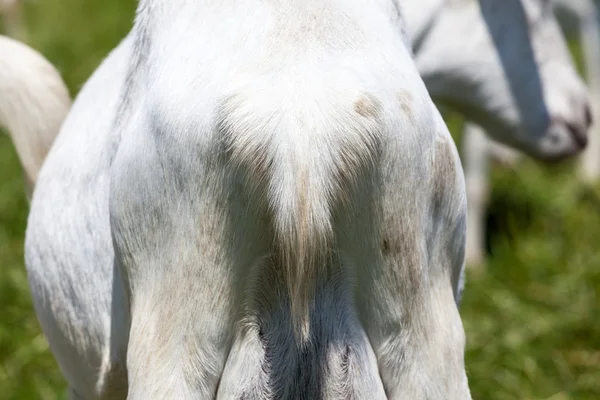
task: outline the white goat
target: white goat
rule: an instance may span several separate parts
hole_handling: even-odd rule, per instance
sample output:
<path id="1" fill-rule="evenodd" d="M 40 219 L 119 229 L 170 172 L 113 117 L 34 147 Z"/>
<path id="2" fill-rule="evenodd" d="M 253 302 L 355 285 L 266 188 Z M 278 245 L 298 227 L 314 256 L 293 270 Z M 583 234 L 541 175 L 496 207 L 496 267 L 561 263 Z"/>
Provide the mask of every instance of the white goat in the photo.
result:
<path id="1" fill-rule="evenodd" d="M 430 21 L 426 26 L 412 26 L 411 34 L 414 43 L 417 66 L 434 100 L 451 108 L 483 126 L 492 137 L 540 159 L 560 159 L 578 154 L 585 146 L 589 124 L 589 108 L 586 89 L 575 69 L 559 27 L 548 2 L 543 0 L 468 0 L 428 1 L 424 6 L 417 0 L 407 0 L 404 4 L 410 16 L 415 8 L 422 14 L 429 10 L 430 17 L 420 17 L 420 21 Z"/>
<path id="2" fill-rule="evenodd" d="M 306 383 L 313 353 L 296 354 L 287 305 L 278 303 L 285 277 L 269 257 L 241 272 L 239 268 L 269 249 L 273 230 L 289 229 L 293 224 L 272 225 L 275 216 L 256 200 L 267 202 L 284 199 L 285 188 L 273 184 L 272 168 L 291 162 L 305 140 L 314 138 L 310 156 L 319 168 L 341 142 L 351 147 L 360 129 L 333 138 L 320 128 L 347 122 L 346 106 L 339 106 L 338 123 L 330 122 L 330 104 L 306 116 L 297 114 L 320 101 L 317 95 L 327 93 L 327 102 L 339 102 L 338 86 L 382 58 L 392 67 L 402 60 L 401 73 L 385 76 L 385 87 L 373 91 L 398 127 L 425 124 L 410 135 L 388 139 L 361 174 L 326 195 L 361 183 L 367 187 L 350 194 L 342 204 L 324 200 L 322 207 L 342 207 L 331 222 L 336 241 L 330 245 L 339 251 L 333 258 L 339 285 L 333 289 L 324 281 L 314 291 L 319 296 L 309 333 L 320 335 L 314 348 L 338 376 L 348 376 L 335 360 L 341 358 L 354 373 L 364 372 L 370 394 L 355 397 L 382 398 L 380 379 L 386 384 L 389 398 L 455 398 L 457 391 L 467 399 L 466 386 L 439 389 L 445 381 L 463 384 L 461 333 L 455 307 L 448 304 L 453 294 L 458 302 L 463 227 L 459 222 L 461 201 L 443 199 L 425 211 L 422 207 L 432 201 L 432 192 L 421 192 L 432 183 L 423 161 L 438 167 L 449 161 L 441 186 L 459 180 L 460 171 L 444 125 L 435 111 L 417 111 L 431 108 L 397 35 L 386 32 L 370 50 L 375 53 L 396 42 L 394 51 L 376 57 L 357 50 L 362 62 L 349 55 L 335 60 L 311 47 L 336 74 L 325 82 L 320 67 L 306 52 L 308 40 L 351 38 L 334 35 L 346 20 L 354 35 L 377 25 L 381 31 L 403 28 L 391 2 L 382 1 L 371 10 L 354 0 L 333 14 L 328 1 L 321 17 L 310 15 L 310 1 L 303 6 L 290 1 L 288 23 L 272 25 L 280 14 L 258 15 L 264 10 L 226 9 L 227 1 L 201 13 L 196 10 L 141 2 L 135 31 L 109 56 L 83 88 L 43 168 L 32 206 L 27 235 L 27 265 L 38 317 L 75 398 L 124 398 L 129 386 L 131 399 L 143 395 L 142 390 L 170 390 L 167 397 L 178 398 L 185 385 L 173 388 L 184 375 L 196 390 L 214 393 L 216 377 L 221 376 L 219 397 L 228 398 L 246 389 L 252 399 L 267 377 L 252 375 L 262 368 L 271 375 L 273 397 L 303 389 L 289 386 L 289 373 Z M 482 34 L 476 47 L 487 55 L 521 48 L 523 40 L 542 44 L 535 51 L 554 45 L 534 36 L 547 32 L 529 29 L 527 19 L 514 19 L 509 12 L 485 22 L 470 10 L 468 16 Z M 281 51 L 296 51 L 294 60 L 269 67 L 262 62 L 236 61 L 238 74 L 221 87 L 222 74 L 231 73 L 231 57 L 261 57 L 254 47 L 260 43 L 254 21 L 261 21 L 260 31 L 281 38 L 287 49 L 268 47 L 271 64 L 281 59 Z M 266 155 L 256 170 L 239 145 L 258 145 L 257 136 L 236 136 L 253 140 L 241 143 L 226 134 L 223 153 L 210 152 L 216 132 L 256 133 L 246 124 L 257 123 L 275 142 L 258 146 L 254 155 Z M 397 210 L 382 221 L 391 237 L 385 241 L 376 230 L 379 218 L 371 218 L 372 208 L 358 206 L 380 197 L 367 178 L 382 158 L 389 158 L 383 183 L 385 203 L 375 208 L 381 213 Z M 307 126 L 304 139 L 288 135 L 289 118 L 281 118 L 276 136 L 270 135 L 274 120 L 267 117 L 281 108 Z M 242 90 L 253 88 L 221 107 L 216 130 L 207 130 L 218 104 L 215 90 Z M 508 109 L 495 119 L 505 126 L 523 125 L 509 89 L 501 104 Z M 424 346 L 419 335 L 407 337 L 416 321 L 430 311 L 432 344 Z M 432 115 L 442 137 L 436 146 L 451 152 L 431 158 L 428 135 Z M 159 254 L 148 259 L 149 253 L 131 242 L 130 230 L 146 246 L 151 232 L 169 237 L 151 245 Z M 503 77 L 503 67 L 498 57 L 483 60 L 461 55 Z M 199 55 L 197 46 L 214 37 L 222 38 L 228 58 L 212 47 Z M 210 340 L 226 349 L 235 341 L 227 363 L 217 345 L 208 359 L 198 357 Z M 451 276 L 426 278 L 445 258 L 454 262 Z M 455 233 L 418 224 L 436 224 L 453 214 L 456 219 Z M 227 199 L 211 200 L 205 196 L 222 197 L 225 188 L 218 185 L 232 178 L 239 191 Z M 436 346 L 448 346 L 450 358 L 427 362 L 422 351 L 432 355 Z M 165 177 L 141 177 L 156 172 L 155 162 L 131 160 L 131 157 L 160 157 Z M 401 84 L 408 90 L 398 94 L 399 108 L 395 110 L 383 94 Z M 438 37 L 454 35 L 455 26 L 435 23 L 428 29 Z M 206 294 L 199 286 L 230 278 L 236 282 Z M 371 121 L 371 99 L 354 104 L 356 113 Z M 166 276 L 158 267 L 136 268 L 142 256 L 155 266 L 171 263 L 172 267 Z M 365 161 L 349 148 L 344 156 L 349 169 Z M 315 79 L 302 85 L 302 99 L 290 77 L 290 67 L 299 83 L 311 72 Z M 329 375 L 321 387 L 325 398 L 339 388 Z M 398 266 L 376 272 L 379 261 L 401 257 Z M 486 35 L 486 23 L 495 26 L 496 38 L 508 42 L 498 47 Z M 432 40 L 425 35 L 421 55 L 447 42 Z M 577 151 L 577 143 L 566 136 L 562 148 L 553 154 Z M 316 201 L 330 182 L 325 178 L 307 200 Z M 360 360 L 379 360 L 379 379 Z M 164 25 L 157 9 L 169 16 L 179 15 L 177 23 Z M 460 92 L 473 90 L 462 76 L 454 81 Z M 117 125 L 134 129 L 122 134 L 111 127 L 116 113 L 120 115 Z M 435 308 L 422 299 L 440 295 L 446 299 Z M 233 267 L 206 272 L 202 267 L 216 262 Z M 444 339 L 438 339 L 438 327 L 455 325 Z M 280 179 L 306 182 L 289 169 Z M 383 85 L 379 77 L 363 78 L 364 84 Z M 265 348 L 271 364 L 260 365 L 259 359 Z M 348 292 L 347 280 L 357 282 L 358 293 Z M 452 242 L 442 257 L 439 240 Z M 320 19 L 330 15 L 333 25 L 325 29 Z M 438 67 L 437 72 L 455 77 L 454 70 Z M 291 202 L 274 204 L 294 208 L 294 196 L 285 196 Z M 347 63 L 347 72 L 337 72 L 337 62 Z M 247 332 L 232 326 L 241 317 Z M 523 132 L 514 139 L 530 143 L 540 139 L 526 139 Z M 365 252 L 363 241 L 372 241 L 373 252 Z M 133 128 L 150 122 L 147 134 Z M 141 198 L 146 195 L 144 204 L 124 212 Z M 253 77 L 264 69 L 275 75 Z M 386 333 L 379 332 L 382 320 L 387 320 Z M 412 151 L 415 141 L 421 141 L 422 150 Z M 314 214 L 315 221 L 327 221 L 323 214 Z M 444 15 L 436 14 L 435 21 L 449 21 Z M 198 132 L 205 132 L 204 142 L 198 143 Z M 382 5 L 393 24 L 383 19 Z M 455 17 L 457 8 L 443 8 Z M 323 173 L 337 169 L 335 161 Z M 322 348 L 324 341 L 330 345 L 329 354 Z M 156 201 L 176 204 L 157 207 Z M 205 207 L 219 208 L 207 215 Z M 287 361 L 293 370 L 281 370 Z M 409 142 L 399 149 L 398 139 Z M 357 309 L 348 306 L 353 296 Z M 490 104 L 483 109 L 491 112 L 496 109 Z M 213 176 L 208 180 L 198 168 Z M 331 333 L 331 322 L 340 327 Z M 543 86 L 560 83 L 550 79 Z M 199 318 L 211 318 L 203 326 Z M 395 357 L 405 357 L 402 366 Z M 510 30 L 496 28 L 512 24 Z M 240 313 L 232 317 L 231 307 Z M 159 357 L 173 357 L 163 363 Z M 244 300 L 245 307 L 234 307 Z"/>
<path id="3" fill-rule="evenodd" d="M 25 178 L 29 195 L 38 173 L 52 142 L 58 133 L 63 120 L 66 116 L 71 104 L 69 93 L 59 73 L 43 55 L 24 44 L 9 38 L 0 35 L 0 126 L 4 127 L 10 134 L 25 172 Z"/>
<path id="4" fill-rule="evenodd" d="M 81 93 L 45 163 L 32 202 L 26 249 L 30 280 L 39 318 L 75 397 L 147 399 L 152 398 L 355 398 L 470 399 L 463 362 L 464 335 L 456 303 L 458 279 L 462 267 L 466 216 L 464 185 L 458 154 L 444 123 L 429 97 L 405 45 L 400 17 L 390 1 L 304 1 L 247 2 L 141 1 L 132 33 L 96 72 Z M 113 297 L 93 296 L 103 286 Z"/>
<path id="5" fill-rule="evenodd" d="M 485 260 L 485 214 L 489 197 L 489 178 L 488 174 L 490 157 L 508 165 L 513 165 L 519 158 L 519 153 L 506 146 L 487 138 L 485 130 L 473 123 L 466 123 L 463 135 L 464 147 L 462 153 L 465 172 L 468 197 L 468 225 L 466 259 L 469 266 L 480 266 Z M 587 118 L 597 120 L 600 113 L 600 34 L 598 12 L 598 7 L 592 0 L 553 0 L 553 5 L 557 9 L 561 24 L 565 30 L 573 30 L 573 25 L 578 28 L 584 56 L 591 101 L 591 114 L 596 116 Z M 594 182 L 600 173 L 600 132 L 598 132 L 598 124 L 594 124 L 587 149 L 583 154 L 581 166 L 581 174 L 584 181 Z M 568 122 L 568 117 L 563 119 Z"/>

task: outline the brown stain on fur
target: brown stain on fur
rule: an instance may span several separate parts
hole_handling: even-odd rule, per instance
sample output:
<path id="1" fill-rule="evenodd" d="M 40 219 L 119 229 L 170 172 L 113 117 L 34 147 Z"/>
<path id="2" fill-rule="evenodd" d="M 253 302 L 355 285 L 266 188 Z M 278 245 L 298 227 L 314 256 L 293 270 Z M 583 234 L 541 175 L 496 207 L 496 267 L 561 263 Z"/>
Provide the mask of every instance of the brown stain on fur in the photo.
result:
<path id="1" fill-rule="evenodd" d="M 304 339 L 308 337 L 309 333 L 309 320 L 310 300 L 315 289 L 313 285 L 316 279 L 316 265 L 312 265 L 318 261 L 313 259 L 315 250 L 319 250 L 311 248 L 310 237 L 310 206 L 308 197 L 309 185 L 308 170 L 302 169 L 299 175 L 297 194 L 298 198 L 298 208 L 297 206 L 298 218 L 297 236 L 295 239 L 297 242 L 296 249 L 291 249 L 286 258 L 286 265 L 288 272 L 287 282 L 290 289 L 292 314 L 297 319 L 294 323 L 294 327 L 299 330 L 300 337 Z M 291 265 L 297 263 L 296 269 Z"/>
<path id="2" fill-rule="evenodd" d="M 466 222 L 466 202 L 464 188 L 462 173 L 460 169 L 460 163 L 453 140 L 448 137 L 438 137 L 435 144 L 435 153 L 432 159 L 432 163 L 430 212 L 432 221 L 437 222 L 432 228 L 434 232 L 434 240 L 428 244 L 435 247 L 433 253 L 445 258 L 449 251 L 455 254 L 449 258 L 457 257 L 459 248 L 452 244 L 455 237 L 464 229 Z M 441 260 L 434 260 L 432 274 L 444 273 L 446 261 Z M 453 281 L 459 280 L 457 276 L 452 276 Z M 452 270 L 453 275 L 459 271 Z"/>
<path id="3" fill-rule="evenodd" d="M 385 265 L 384 278 L 399 297 L 411 300 L 405 305 L 408 307 L 419 298 L 425 280 L 423 268 L 426 262 L 426 255 L 423 244 L 424 214 L 425 209 L 420 198 L 416 198 L 410 201 L 405 202 L 403 206 L 395 212 L 385 213 L 385 218 L 379 244 L 380 253 Z M 407 316 L 412 315 L 407 310 Z M 399 201 L 396 197 L 393 201 Z"/>
<path id="4" fill-rule="evenodd" d="M 414 124 L 415 120 L 413 108 L 413 104 L 414 100 L 413 95 L 409 91 L 405 90 L 400 90 L 397 95 L 397 99 L 401 110 L 404 115 Z"/>
<path id="5" fill-rule="evenodd" d="M 390 249 L 390 247 L 388 239 L 384 239 L 382 245 L 382 252 L 384 255 L 388 253 Z"/>
<path id="6" fill-rule="evenodd" d="M 453 148 L 454 144 L 450 142 L 448 138 L 440 138 L 436 139 L 435 154 L 432 161 L 433 163 L 433 180 L 432 184 L 433 198 L 433 207 L 438 210 L 442 208 L 444 203 L 448 198 L 453 197 L 453 192 L 457 186 L 456 183 L 458 171 L 457 159 L 454 154 Z"/>
<path id="7" fill-rule="evenodd" d="M 377 118 L 379 114 L 379 106 L 377 102 L 369 95 L 361 95 L 354 103 L 354 111 L 363 117 L 368 118 Z"/>

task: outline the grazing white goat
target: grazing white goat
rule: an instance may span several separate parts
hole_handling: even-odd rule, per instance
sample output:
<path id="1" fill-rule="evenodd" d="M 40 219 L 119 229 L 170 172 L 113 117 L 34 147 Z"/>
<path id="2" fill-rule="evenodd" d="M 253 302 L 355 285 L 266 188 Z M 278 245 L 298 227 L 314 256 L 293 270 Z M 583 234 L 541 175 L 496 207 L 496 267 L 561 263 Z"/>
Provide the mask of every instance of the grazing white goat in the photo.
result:
<path id="1" fill-rule="evenodd" d="M 489 197 L 489 178 L 488 174 L 490 157 L 508 165 L 514 164 L 519 159 L 519 153 L 502 144 L 487 138 L 485 130 L 473 123 L 466 123 L 463 135 L 464 147 L 462 151 L 468 197 L 468 225 L 466 259 L 469 266 L 481 266 L 485 258 L 485 214 Z M 582 45 L 591 103 L 591 114 L 588 119 L 597 121 L 600 110 L 600 34 L 597 4 L 590 0 L 552 0 L 563 29 L 573 32 L 573 26 L 577 27 Z M 598 124 L 593 124 L 587 148 L 583 155 L 581 165 L 581 176 L 586 181 L 595 182 L 600 174 L 600 132 L 598 132 Z M 568 118 L 562 117 L 568 123 Z"/>
<path id="2" fill-rule="evenodd" d="M 483 126 L 491 136 L 500 142 L 513 146 L 537 158 L 555 160 L 578 154 L 585 147 L 589 122 L 589 105 L 585 86 L 575 69 L 564 39 L 549 3 L 543 0 L 507 0 L 427 1 L 422 5 L 419 0 L 407 0 L 403 3 L 408 14 L 424 14 L 427 9 L 431 17 L 420 17 L 419 21 L 430 21 L 424 25 L 410 27 L 418 69 L 435 101 L 451 108 Z"/>
<path id="3" fill-rule="evenodd" d="M 6 129 L 12 138 L 24 170 L 28 193 L 30 195 L 39 170 L 54 139 L 58 133 L 63 120 L 66 116 L 71 104 L 69 93 L 59 73 L 44 56 L 28 46 L 12 39 L 0 35 L 0 126 Z"/>
<path id="4" fill-rule="evenodd" d="M 314 167 L 321 169 L 341 140 L 351 146 L 360 130 L 316 138 L 324 121 L 329 121 L 331 105 L 324 105 L 307 116 L 298 113 L 323 95 L 328 103 L 339 104 L 338 85 L 381 59 L 389 66 L 402 61 L 402 73 L 385 76 L 385 87 L 374 91 L 400 130 L 413 125 L 434 126 L 443 134 L 435 146 L 452 155 L 432 157 L 427 129 L 412 129 L 410 134 L 384 141 L 370 165 L 389 158 L 381 181 L 385 203 L 374 208 L 386 218 L 372 218 L 373 207 L 359 205 L 380 198 L 380 190 L 370 190 L 372 167 L 332 188 L 328 180 L 307 186 L 316 190 L 310 201 L 362 184 L 366 188 L 351 193 L 344 202 L 322 201 L 322 207 L 341 207 L 331 222 L 334 254 L 330 272 L 339 284 L 333 289 L 325 278 L 313 292 L 318 296 L 308 334 L 319 335 L 314 347 L 336 377 L 350 377 L 344 371 L 366 374 L 362 383 L 373 391 L 364 398 L 382 398 L 381 381 L 387 386 L 389 398 L 457 398 L 468 398 L 462 368 L 461 331 L 456 310 L 447 300 L 458 299 L 463 227 L 458 221 L 463 205 L 439 198 L 424 188 L 459 180 L 460 171 L 444 126 L 436 111 L 413 112 L 431 108 L 396 33 L 384 33 L 368 55 L 359 46 L 360 62 L 350 56 L 332 60 L 335 45 L 327 55 L 307 43 L 318 38 L 350 39 L 344 35 L 332 36 L 346 22 L 355 35 L 375 23 L 383 33 L 404 27 L 394 9 L 398 2 L 384 2 L 374 8 L 353 0 L 333 14 L 329 3 L 312 19 L 309 7 L 290 1 L 277 4 L 291 7 L 285 25 L 277 12 L 261 18 L 257 13 L 216 4 L 203 12 L 141 2 L 135 31 L 109 56 L 83 88 L 41 173 L 29 220 L 26 249 L 29 275 L 38 316 L 74 398 L 124 398 L 129 386 L 132 398 L 143 390 L 166 390 L 183 376 L 197 390 L 214 393 L 216 376 L 222 375 L 218 398 L 229 398 L 247 389 L 251 399 L 266 381 L 272 385 L 272 396 L 311 388 L 289 387 L 289 376 L 296 376 L 298 382 L 314 382 L 305 374 L 315 373 L 312 349 L 297 355 L 287 306 L 277 300 L 286 297 L 284 270 L 273 269 L 273 257 L 251 262 L 281 236 L 294 221 L 273 225 L 276 206 L 265 212 L 264 203 L 292 208 L 300 203 L 273 182 L 272 168 L 299 161 L 295 154 L 309 144 L 289 133 L 290 124 L 305 122 Z M 494 19 L 471 21 L 496 32 L 502 47 L 482 35 L 478 47 L 488 45 L 485 55 L 517 48 L 545 32 L 528 28 L 529 21 L 503 13 Z M 503 105 L 509 109 L 496 118 L 504 126 L 520 125 L 519 112 L 507 89 Z M 420 335 L 406 336 L 421 317 L 435 325 L 426 346 Z M 248 20 L 261 21 L 259 32 L 280 39 L 278 46 L 256 51 L 258 27 Z M 353 104 L 359 121 L 371 122 L 371 99 Z M 210 353 L 210 362 L 198 355 L 211 343 L 227 348 L 236 339 L 227 363 L 218 347 Z M 502 78 L 503 65 L 497 56 L 488 60 L 466 59 L 485 66 Z M 200 55 L 196 47 L 215 37 L 222 41 L 228 56 L 211 47 Z M 322 381 L 324 397 L 335 397 L 337 379 L 330 375 Z M 145 248 L 152 234 L 167 235 L 146 251 L 131 242 L 130 230 Z M 289 168 L 279 178 L 309 183 L 298 168 Z M 243 95 L 221 103 L 214 90 L 244 91 Z M 231 57 L 258 57 L 267 54 L 262 62 L 237 61 L 236 75 L 230 69 Z M 254 123 L 276 142 L 262 143 L 247 124 Z M 343 155 L 350 169 L 365 160 L 352 151 Z M 425 160 L 447 176 L 432 183 L 433 171 L 423 172 Z M 456 218 L 456 232 L 432 226 L 451 217 Z M 253 164 L 249 153 L 239 151 L 240 146 L 254 145 L 261 164 Z M 379 377 L 359 363 L 366 359 L 379 361 Z M 384 94 L 402 84 L 407 90 L 388 102 Z M 219 133 L 225 133 L 222 152 L 209 151 Z M 224 199 L 223 181 L 234 183 L 239 191 Z M 390 260 L 400 256 L 397 265 L 378 271 L 379 260 Z M 235 284 L 207 291 L 219 279 L 233 279 Z M 381 222 L 391 236 L 384 241 L 373 224 Z M 566 136 L 561 152 L 573 152 L 576 143 Z M 271 112 L 284 109 L 288 112 L 277 121 L 277 136 Z M 156 12 L 178 17 L 177 23 L 165 24 Z M 472 90 L 467 79 L 454 80 L 462 92 Z M 229 134 L 238 129 L 248 135 L 242 144 Z M 155 162 L 130 159 L 152 157 L 162 160 L 158 178 Z M 317 222 L 327 221 L 326 215 L 306 207 Z M 339 106 L 338 124 L 347 121 L 347 107 Z M 454 327 L 441 340 L 438 328 L 447 324 Z M 435 30 L 445 28 L 449 38 L 456 28 L 446 22 Z M 384 85 L 382 80 L 364 77 L 363 84 Z M 170 390 L 168 397 L 177 398 L 186 385 Z M 302 98 L 292 101 L 299 89 L 290 78 L 302 84 Z M 214 263 L 238 267 L 203 270 Z M 321 19 L 332 15 L 333 25 L 325 29 Z M 325 81 L 325 64 L 337 72 Z M 434 307 L 429 300 L 437 295 L 446 299 Z M 427 48 L 446 45 L 443 41 L 427 41 Z M 311 49 L 323 58 L 318 62 L 305 52 Z M 393 43 L 394 50 L 375 56 L 378 51 Z M 452 273 L 438 266 L 453 260 Z M 348 290 L 347 281 L 357 282 L 357 293 Z M 372 253 L 364 252 L 364 241 L 372 241 Z M 458 383 L 454 388 L 440 388 L 444 381 Z M 448 346 L 449 353 L 435 352 L 436 346 Z M 227 84 L 218 83 L 224 74 L 232 74 Z M 337 172 L 336 161 L 322 172 Z M 291 56 L 290 63 L 281 61 L 282 51 Z M 141 259 L 147 259 L 149 268 L 138 268 Z M 138 129 L 140 124 L 150 124 L 146 134 Z M 452 68 L 438 71 L 455 78 Z M 426 362 L 424 352 L 440 359 Z M 418 151 L 411 150 L 415 140 L 422 142 Z M 304 81 L 308 73 L 315 73 L 313 82 Z M 441 251 L 440 241 L 449 241 L 449 247 Z M 265 350 L 269 363 L 258 361 Z M 543 86 L 563 85 L 550 79 Z M 205 134 L 203 143 L 198 143 L 198 131 Z M 541 42 L 537 52 L 553 43 Z M 307 336 L 307 329 L 299 329 L 300 338 Z M 213 213 L 198 211 L 213 206 Z M 338 72 L 339 61 L 348 66 Z M 386 320 L 386 333 L 378 331 Z M 332 334 L 330 322 L 339 326 Z M 123 125 L 133 129 L 121 134 Z M 397 140 L 408 141 L 400 149 Z M 172 265 L 164 272 L 158 266 Z M 118 113 L 117 130 L 112 127 Z"/>
<path id="5" fill-rule="evenodd" d="M 466 208 L 463 177 L 456 148 L 415 67 L 403 35 L 401 17 L 390 1 L 182 2 L 140 1 L 133 33 L 103 64 L 81 93 L 45 163 L 33 199 L 27 235 L 27 263 L 38 316 L 75 397 L 88 398 L 234 398 L 357 398 L 470 399 L 464 365 L 464 334 L 456 304 L 458 278 L 463 262 Z M 112 298 L 92 296 L 107 281 Z M 97 317 L 84 337 L 77 330 Z"/>

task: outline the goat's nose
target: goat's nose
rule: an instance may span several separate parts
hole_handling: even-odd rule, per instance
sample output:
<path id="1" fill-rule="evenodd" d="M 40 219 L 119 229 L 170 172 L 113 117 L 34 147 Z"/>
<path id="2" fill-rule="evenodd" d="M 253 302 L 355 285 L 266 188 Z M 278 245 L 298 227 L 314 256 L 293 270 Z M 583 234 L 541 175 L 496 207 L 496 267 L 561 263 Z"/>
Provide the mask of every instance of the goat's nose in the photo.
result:
<path id="1" fill-rule="evenodd" d="M 557 121 L 566 128 L 573 141 L 580 149 L 584 149 L 587 145 L 588 141 L 588 131 L 590 128 L 593 121 L 593 117 L 589 102 L 585 101 L 582 105 L 580 102 L 580 108 L 573 114 L 571 118 L 566 118 L 561 121 Z"/>
<path id="2" fill-rule="evenodd" d="M 589 108 L 586 108 L 585 121 L 587 121 L 583 124 L 578 124 L 570 122 L 566 122 L 565 125 L 574 140 L 580 148 L 584 149 L 587 145 L 588 139 L 588 129 L 591 123 L 591 112 L 588 117 Z"/>

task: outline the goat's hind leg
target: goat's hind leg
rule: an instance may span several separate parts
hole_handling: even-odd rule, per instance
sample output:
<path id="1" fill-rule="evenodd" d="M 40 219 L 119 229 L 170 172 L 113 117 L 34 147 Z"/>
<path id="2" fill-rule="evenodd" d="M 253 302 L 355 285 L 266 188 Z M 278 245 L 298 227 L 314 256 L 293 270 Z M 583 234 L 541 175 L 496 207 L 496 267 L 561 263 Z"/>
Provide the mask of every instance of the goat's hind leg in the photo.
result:
<path id="1" fill-rule="evenodd" d="M 378 242 L 372 244 L 371 256 L 362 259 L 364 277 L 359 277 L 359 306 L 363 323 L 378 361 L 379 372 L 389 399 L 465 400 L 470 398 L 464 365 L 464 332 L 456 304 L 459 278 L 463 266 L 466 222 L 465 191 L 458 155 L 449 135 L 441 135 L 433 139 L 430 148 L 413 151 L 428 162 L 396 154 L 407 154 L 406 149 L 390 147 L 385 148 L 384 159 L 387 163 L 382 171 L 380 225 L 373 236 Z"/>
<path id="2" fill-rule="evenodd" d="M 128 399 L 167 398 L 214 398 L 230 345 L 233 319 L 235 266 L 242 257 L 251 258 L 244 250 L 252 246 L 241 239 L 247 207 L 239 200 L 235 187 L 224 170 L 199 166 L 189 160 L 195 160 L 194 146 L 189 149 L 176 148 L 177 155 L 171 158 L 175 164 L 163 169 L 166 161 L 155 159 L 157 152 L 135 151 L 116 158 L 111 213 L 116 253 L 131 284 L 131 326 L 127 351 Z M 220 163 L 217 154 L 199 158 L 208 165 Z M 185 181 L 186 185 L 174 186 L 175 181 Z"/>

